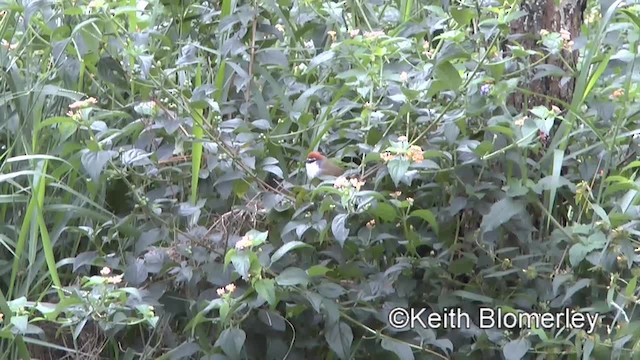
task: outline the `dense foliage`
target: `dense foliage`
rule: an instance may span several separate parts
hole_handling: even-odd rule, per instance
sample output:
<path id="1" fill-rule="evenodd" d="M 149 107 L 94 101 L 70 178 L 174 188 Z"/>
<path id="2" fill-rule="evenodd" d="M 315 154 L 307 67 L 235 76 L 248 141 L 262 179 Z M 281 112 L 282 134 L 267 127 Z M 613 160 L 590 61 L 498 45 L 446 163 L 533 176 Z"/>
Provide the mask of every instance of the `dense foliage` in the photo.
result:
<path id="1" fill-rule="evenodd" d="M 640 322 L 634 308 L 638 302 L 638 166 L 640 108 L 636 62 L 640 28 L 640 6 L 607 1 L 588 7 L 580 35 L 566 30 L 536 32 L 537 49 L 524 48 L 509 26 L 526 13 L 517 1 L 454 2 L 397 0 L 327 2 L 311 0 L 219 1 L 0 0 L 0 129 L 2 149 L 0 172 L 2 358 L 114 358 L 137 359 L 300 359 L 597 358 L 638 358 L 640 349 Z M 476 318 L 470 328 L 392 328 L 388 313 L 395 307 L 427 308 L 426 315 L 454 308 L 476 315 L 481 307 L 505 311 L 556 312 L 568 309 L 600 314 L 594 333 L 568 328 L 481 329 Z M 381 165 L 372 177 L 309 182 L 304 173 L 304 158 L 315 149 L 363 170 Z M 542 77 L 574 88 L 570 102 L 532 93 L 526 84 Z M 573 50 L 581 54 L 571 73 L 546 61 L 563 61 Z M 514 95 L 546 99 L 533 106 L 514 104 Z"/>

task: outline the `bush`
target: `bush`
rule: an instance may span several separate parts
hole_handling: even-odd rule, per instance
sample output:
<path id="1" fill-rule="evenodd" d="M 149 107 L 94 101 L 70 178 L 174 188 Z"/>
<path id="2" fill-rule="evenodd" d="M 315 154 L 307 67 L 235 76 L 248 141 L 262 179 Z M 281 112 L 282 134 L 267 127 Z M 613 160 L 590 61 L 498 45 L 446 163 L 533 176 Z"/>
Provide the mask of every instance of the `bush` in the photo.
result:
<path id="1" fill-rule="evenodd" d="M 636 358 L 640 334 L 634 309 L 638 300 L 637 155 L 636 52 L 640 23 L 637 6 L 589 6 L 581 33 L 545 30 L 535 34 L 536 49 L 524 47 L 509 27 L 527 13 L 507 2 L 476 5 L 379 1 L 342 3 L 310 1 L 221 2 L 195 1 L 95 1 L 87 2 L 0 2 L 1 125 L 3 145 L 0 204 L 3 276 L 1 301 L 3 350 L 12 358 L 79 356 L 178 359 L 311 359 L 392 358 L 405 359 L 492 358 Z M 307 180 L 304 161 L 312 150 L 343 161 L 354 177 Z M 519 313 L 560 314 L 553 327 L 486 325 L 479 316 L 483 311 L 500 312 L 504 321 Z M 571 92 L 568 100 L 534 92 L 528 85 L 541 79 Z M 565 64 L 572 54 L 581 55 L 573 73 L 550 63 Z M 391 321 L 408 315 L 416 326 L 393 327 Z M 444 320 L 455 314 L 469 314 L 470 325 Z M 563 315 L 585 316 L 584 324 L 568 324 Z"/>

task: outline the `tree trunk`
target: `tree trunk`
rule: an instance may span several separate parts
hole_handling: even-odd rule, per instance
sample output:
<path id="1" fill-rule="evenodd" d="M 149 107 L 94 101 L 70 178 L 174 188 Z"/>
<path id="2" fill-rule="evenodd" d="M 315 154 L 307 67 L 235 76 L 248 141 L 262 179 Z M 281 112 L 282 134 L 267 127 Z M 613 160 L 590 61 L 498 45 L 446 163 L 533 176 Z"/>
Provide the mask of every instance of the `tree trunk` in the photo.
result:
<path id="1" fill-rule="evenodd" d="M 562 0 L 559 6 L 555 6 L 557 0 L 534 0 L 532 1 L 523 1 L 521 6 L 522 10 L 527 11 L 527 15 L 512 23 L 511 27 L 512 33 L 511 39 L 518 43 L 526 49 L 537 50 L 541 47 L 537 43 L 541 38 L 540 31 L 559 32 L 564 29 L 569 32 L 572 41 L 579 36 L 587 0 Z M 544 63 L 529 69 L 524 82 L 519 85 L 537 94 L 543 94 L 570 103 L 575 85 L 574 71 L 578 58 L 578 51 L 562 50 L 561 54 L 546 59 Z M 527 96 L 521 93 L 516 93 L 510 99 L 509 103 L 517 112 L 541 105 L 549 106 L 555 102 L 541 96 Z M 557 66 L 565 72 L 562 76 L 547 76 L 534 80 L 536 73 L 549 69 L 550 65 Z M 541 57 L 535 56 L 531 59 L 531 63 L 538 61 Z M 565 61 L 560 60 L 559 56 L 563 57 Z"/>

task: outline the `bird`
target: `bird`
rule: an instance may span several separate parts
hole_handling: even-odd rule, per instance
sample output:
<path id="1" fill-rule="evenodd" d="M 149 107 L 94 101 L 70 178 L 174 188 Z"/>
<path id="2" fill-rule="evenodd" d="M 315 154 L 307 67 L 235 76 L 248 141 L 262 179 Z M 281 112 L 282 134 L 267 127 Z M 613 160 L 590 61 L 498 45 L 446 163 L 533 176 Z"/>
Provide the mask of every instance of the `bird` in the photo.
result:
<path id="1" fill-rule="evenodd" d="M 325 177 L 329 176 L 334 177 L 350 177 L 354 176 L 363 180 L 368 178 L 375 173 L 381 168 L 381 164 L 376 164 L 362 173 L 360 169 L 351 168 L 346 169 L 337 164 L 336 161 L 331 160 L 321 153 L 317 151 L 313 151 L 308 154 L 305 165 L 306 170 L 309 180 L 318 177 Z"/>
<path id="2" fill-rule="evenodd" d="M 313 151 L 308 154 L 305 165 L 306 170 L 309 180 L 317 177 L 329 176 L 338 177 L 344 174 L 345 170 L 336 164 L 318 151 Z"/>

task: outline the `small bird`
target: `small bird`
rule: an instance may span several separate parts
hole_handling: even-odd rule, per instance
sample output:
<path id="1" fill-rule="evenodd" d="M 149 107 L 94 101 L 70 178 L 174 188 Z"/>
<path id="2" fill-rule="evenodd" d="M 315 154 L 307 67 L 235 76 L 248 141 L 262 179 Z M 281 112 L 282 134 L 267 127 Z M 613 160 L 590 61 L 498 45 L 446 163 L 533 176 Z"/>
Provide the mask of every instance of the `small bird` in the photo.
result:
<path id="1" fill-rule="evenodd" d="M 305 165 L 307 173 L 309 179 L 312 179 L 316 177 L 327 176 L 331 176 L 338 177 L 344 174 L 345 170 L 323 155 L 316 151 L 312 151 L 307 157 Z"/>

